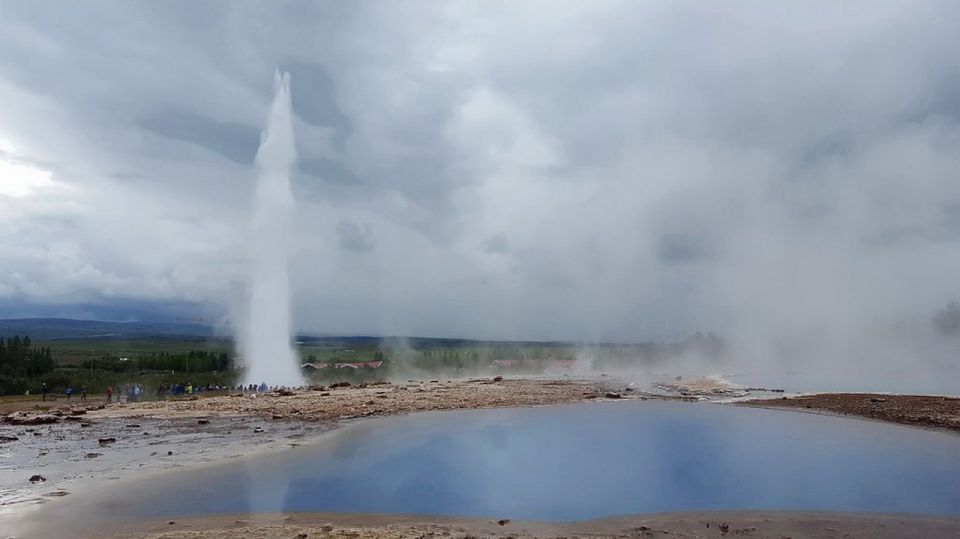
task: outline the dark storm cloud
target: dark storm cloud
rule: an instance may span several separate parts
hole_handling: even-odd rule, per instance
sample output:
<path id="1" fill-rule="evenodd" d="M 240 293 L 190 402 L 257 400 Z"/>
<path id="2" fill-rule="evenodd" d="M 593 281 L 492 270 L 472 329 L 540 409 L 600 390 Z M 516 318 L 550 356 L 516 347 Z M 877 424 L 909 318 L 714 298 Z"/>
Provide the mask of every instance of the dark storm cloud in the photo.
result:
<path id="1" fill-rule="evenodd" d="M 7 297 L 0 299 L 0 309 L 7 318 L 65 318 L 122 321 L 165 322 L 176 320 L 187 322 L 195 322 L 215 328 L 222 323 L 226 314 L 224 310 L 203 302 L 193 302 L 182 300 L 160 300 L 131 297 L 105 297 L 97 290 L 79 290 L 65 297 L 48 298 L 44 301 L 39 301 L 35 298 Z"/>
<path id="2" fill-rule="evenodd" d="M 329 182 L 351 185 L 360 183 L 361 179 L 354 174 L 341 162 L 331 159 L 319 157 L 321 158 L 301 159 L 298 164 L 299 170 L 304 173 L 317 177 Z"/>
<path id="3" fill-rule="evenodd" d="M 359 253 L 367 253 L 374 250 L 373 234 L 370 225 L 366 223 L 359 224 L 347 221 L 341 221 L 336 228 L 339 239 L 340 246 L 345 250 Z"/>
<path id="4" fill-rule="evenodd" d="M 185 112 L 167 111 L 145 119 L 140 123 L 144 129 L 155 132 L 163 136 L 196 144 L 222 155 L 232 161 L 243 164 L 252 164 L 260 141 L 260 128 L 236 123 L 218 122 Z"/>
<path id="5" fill-rule="evenodd" d="M 484 248 L 484 252 L 494 254 L 502 254 L 510 252 L 510 245 L 508 239 L 503 234 L 497 234 L 486 239 L 483 244 Z"/>
<path id="6" fill-rule="evenodd" d="M 352 127 L 349 119 L 338 107 L 334 80 L 323 66 L 293 61 L 282 64 L 281 69 L 290 73 L 291 79 L 296 81 L 296 86 L 292 89 L 291 100 L 294 111 L 303 121 L 313 125 L 332 128 L 336 132 L 335 143 L 335 148 L 342 153 L 346 139 L 352 134 Z"/>
<path id="7" fill-rule="evenodd" d="M 712 255 L 711 246 L 705 238 L 696 236 L 677 234 L 668 234 L 661 237 L 658 242 L 657 255 L 664 263 L 669 264 L 691 263 L 699 261 Z"/>

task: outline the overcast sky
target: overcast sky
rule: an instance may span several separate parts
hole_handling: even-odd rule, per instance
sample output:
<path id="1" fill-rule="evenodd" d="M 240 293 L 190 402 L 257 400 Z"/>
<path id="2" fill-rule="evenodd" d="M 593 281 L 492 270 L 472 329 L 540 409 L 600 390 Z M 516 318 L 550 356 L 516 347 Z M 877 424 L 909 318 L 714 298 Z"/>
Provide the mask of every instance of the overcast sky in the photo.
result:
<path id="1" fill-rule="evenodd" d="M 509 338 L 638 340 L 681 337 L 693 331 L 739 332 L 876 319 L 924 318 L 960 293 L 960 8 L 956 1 L 690 2 L 663 1 L 357 2 L 39 2 L 0 0 L 0 316 L 195 317 L 214 322 L 233 310 L 245 287 L 245 229 L 249 226 L 255 171 L 252 164 L 270 100 L 274 68 L 290 71 L 299 161 L 293 180 L 298 205 L 291 276 L 297 326 L 317 332 Z"/>

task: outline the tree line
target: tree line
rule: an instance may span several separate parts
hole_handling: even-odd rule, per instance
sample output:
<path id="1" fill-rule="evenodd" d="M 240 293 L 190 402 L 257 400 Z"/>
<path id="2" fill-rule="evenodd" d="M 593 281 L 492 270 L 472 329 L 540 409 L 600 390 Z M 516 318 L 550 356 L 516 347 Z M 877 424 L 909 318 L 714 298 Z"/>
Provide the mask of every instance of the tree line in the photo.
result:
<path id="1" fill-rule="evenodd" d="M 237 376 L 233 355 L 225 351 L 197 350 L 178 352 L 159 351 L 128 358 L 110 354 L 84 360 L 79 363 L 60 365 L 49 347 L 35 345 L 29 336 L 0 337 L 0 395 L 20 395 L 39 392 L 42 384 L 46 383 L 51 392 L 58 393 L 71 386 L 76 389 L 85 385 L 93 392 L 105 390 L 109 386 L 130 383 L 140 383 L 147 387 L 163 383 L 182 382 L 189 379 L 198 384 L 231 384 Z"/>
<path id="2" fill-rule="evenodd" d="M 85 360 L 81 362 L 81 368 L 88 369 L 108 370 L 114 372 L 167 371 L 190 373 L 220 372 L 233 370 L 234 366 L 233 358 L 229 353 L 204 350 L 174 353 L 164 352 L 156 352 L 149 355 L 142 355 L 132 359 L 115 356 L 106 356 L 99 358 Z"/>
<path id="3" fill-rule="evenodd" d="M 0 394 L 23 393 L 31 387 L 31 380 L 39 378 L 52 373 L 57 366 L 48 347 L 34 347 L 29 336 L 22 336 L 17 335 L 7 338 L 0 337 Z"/>

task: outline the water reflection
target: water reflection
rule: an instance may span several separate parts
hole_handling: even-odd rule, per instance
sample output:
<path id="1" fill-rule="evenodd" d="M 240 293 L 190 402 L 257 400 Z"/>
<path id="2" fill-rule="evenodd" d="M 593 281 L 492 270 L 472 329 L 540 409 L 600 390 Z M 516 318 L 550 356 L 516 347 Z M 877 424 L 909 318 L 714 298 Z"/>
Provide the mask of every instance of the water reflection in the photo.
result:
<path id="1" fill-rule="evenodd" d="M 149 489 L 127 487 L 113 494 L 113 509 L 129 516 L 160 517 L 223 513 L 326 511 L 434 514 L 544 520 L 577 520 L 611 515 L 690 510 L 756 509 L 910 512 L 960 515 L 960 436 L 833 417 L 709 405 L 647 401 L 585 404 L 559 407 L 427 414 L 359 423 L 328 436 L 322 444 L 203 470 L 170 474 L 153 481 Z"/>

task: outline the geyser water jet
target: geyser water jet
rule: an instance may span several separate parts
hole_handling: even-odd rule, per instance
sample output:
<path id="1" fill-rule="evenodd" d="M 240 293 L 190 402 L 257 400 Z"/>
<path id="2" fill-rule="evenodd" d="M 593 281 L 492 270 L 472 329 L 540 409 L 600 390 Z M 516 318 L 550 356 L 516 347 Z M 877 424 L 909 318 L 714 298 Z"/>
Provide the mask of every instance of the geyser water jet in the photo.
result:
<path id="1" fill-rule="evenodd" d="M 291 324 L 290 291 L 288 272 L 289 248 L 288 244 L 292 229 L 292 215 L 295 205 L 290 186 L 289 176 L 296 159 L 292 121 L 289 75 L 277 72 L 275 76 L 275 96 L 269 112 L 255 161 L 258 171 L 252 227 L 250 235 L 250 267 L 249 300 L 240 343 L 246 369 L 245 383 L 291 386 L 301 385 L 303 380 L 296 353 L 291 346 Z"/>

